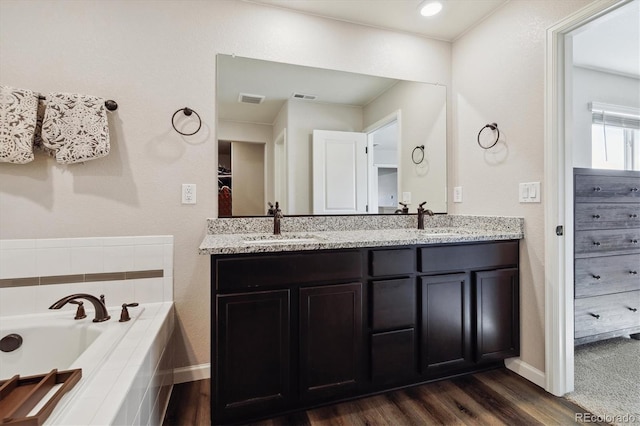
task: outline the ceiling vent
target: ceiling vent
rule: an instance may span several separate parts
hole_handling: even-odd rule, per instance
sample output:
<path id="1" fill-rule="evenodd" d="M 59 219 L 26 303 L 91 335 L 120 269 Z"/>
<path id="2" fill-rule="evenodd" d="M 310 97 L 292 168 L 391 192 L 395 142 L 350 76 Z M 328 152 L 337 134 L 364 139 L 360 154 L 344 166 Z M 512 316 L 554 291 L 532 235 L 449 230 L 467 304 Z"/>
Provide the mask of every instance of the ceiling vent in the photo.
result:
<path id="1" fill-rule="evenodd" d="M 238 102 L 242 103 L 255 104 L 260 104 L 264 101 L 265 97 L 266 96 L 260 95 L 250 94 L 244 93 L 240 93 L 238 98 Z"/>
<path id="2" fill-rule="evenodd" d="M 311 100 L 315 100 L 317 99 L 317 95 L 307 94 L 302 93 L 294 92 L 291 97 L 295 99 Z"/>

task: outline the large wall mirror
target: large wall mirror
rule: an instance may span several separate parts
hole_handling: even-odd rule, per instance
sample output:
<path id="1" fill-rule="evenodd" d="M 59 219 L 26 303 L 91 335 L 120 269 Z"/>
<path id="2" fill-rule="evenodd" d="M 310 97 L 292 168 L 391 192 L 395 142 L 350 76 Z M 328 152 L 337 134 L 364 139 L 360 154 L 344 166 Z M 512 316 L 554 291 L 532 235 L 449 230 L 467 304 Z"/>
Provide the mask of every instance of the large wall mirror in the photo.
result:
<path id="1" fill-rule="evenodd" d="M 267 215 L 270 203 L 278 201 L 285 215 L 342 214 L 395 214 L 404 201 L 412 214 L 423 201 L 434 213 L 446 213 L 446 163 L 446 86 L 401 80 L 245 58 L 219 54 L 217 58 L 217 113 L 219 217 Z"/>

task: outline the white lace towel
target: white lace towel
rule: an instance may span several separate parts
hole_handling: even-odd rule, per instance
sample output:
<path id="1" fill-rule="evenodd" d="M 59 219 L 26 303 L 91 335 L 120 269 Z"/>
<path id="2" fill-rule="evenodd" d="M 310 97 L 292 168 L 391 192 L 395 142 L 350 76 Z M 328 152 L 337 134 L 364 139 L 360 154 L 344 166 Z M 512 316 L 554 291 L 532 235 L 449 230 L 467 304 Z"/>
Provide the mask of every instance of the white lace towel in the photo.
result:
<path id="1" fill-rule="evenodd" d="M 6 162 L 18 164 L 22 164 L 30 162 L 34 159 L 33 148 L 38 100 L 38 95 L 30 90 L 18 89 L 0 85 L 0 162 Z"/>
<path id="2" fill-rule="evenodd" d="M 64 93 L 48 93 L 45 113 L 42 126 L 42 142 L 45 147 L 54 150 L 56 159 L 59 163 L 66 164 L 76 163 L 99 158 L 107 155 L 110 149 L 108 124 L 104 99 L 98 97 L 85 95 Z"/>

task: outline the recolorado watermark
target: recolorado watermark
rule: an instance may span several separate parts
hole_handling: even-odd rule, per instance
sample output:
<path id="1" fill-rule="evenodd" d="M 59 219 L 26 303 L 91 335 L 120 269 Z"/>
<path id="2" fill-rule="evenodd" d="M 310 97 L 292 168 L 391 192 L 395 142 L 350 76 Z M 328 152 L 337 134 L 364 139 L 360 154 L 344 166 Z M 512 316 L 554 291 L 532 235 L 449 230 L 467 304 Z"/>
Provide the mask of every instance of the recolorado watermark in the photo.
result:
<path id="1" fill-rule="evenodd" d="M 587 412 L 583 413 L 575 413 L 575 421 L 583 423 L 607 423 L 611 424 L 618 423 L 633 423 L 640 422 L 640 416 L 633 414 L 604 415 L 597 415 L 590 413 Z"/>

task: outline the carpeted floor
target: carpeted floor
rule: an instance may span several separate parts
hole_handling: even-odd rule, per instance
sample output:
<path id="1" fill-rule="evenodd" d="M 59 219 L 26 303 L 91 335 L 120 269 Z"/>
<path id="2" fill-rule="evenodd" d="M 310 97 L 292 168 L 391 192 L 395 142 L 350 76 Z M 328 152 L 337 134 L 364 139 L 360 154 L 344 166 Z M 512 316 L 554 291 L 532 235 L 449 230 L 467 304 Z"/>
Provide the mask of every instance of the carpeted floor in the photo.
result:
<path id="1" fill-rule="evenodd" d="M 578 404 L 595 415 L 604 417 L 607 422 L 618 424 L 626 424 L 631 420 L 640 423 L 640 341 L 627 338 L 616 338 L 575 347 L 575 391 L 566 395 L 566 398 Z"/>

